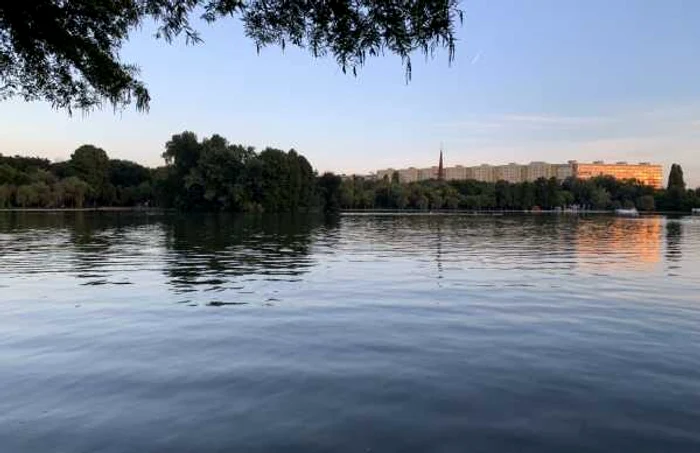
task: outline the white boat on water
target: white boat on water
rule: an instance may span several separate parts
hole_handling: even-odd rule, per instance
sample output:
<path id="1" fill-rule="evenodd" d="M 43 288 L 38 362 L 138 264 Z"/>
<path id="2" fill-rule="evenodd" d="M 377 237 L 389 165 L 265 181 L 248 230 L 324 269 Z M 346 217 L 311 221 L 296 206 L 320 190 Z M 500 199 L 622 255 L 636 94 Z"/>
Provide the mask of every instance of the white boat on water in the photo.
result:
<path id="1" fill-rule="evenodd" d="M 615 210 L 616 215 L 620 216 L 633 217 L 638 217 L 639 213 L 636 208 L 626 209 L 624 209 L 620 208 Z"/>

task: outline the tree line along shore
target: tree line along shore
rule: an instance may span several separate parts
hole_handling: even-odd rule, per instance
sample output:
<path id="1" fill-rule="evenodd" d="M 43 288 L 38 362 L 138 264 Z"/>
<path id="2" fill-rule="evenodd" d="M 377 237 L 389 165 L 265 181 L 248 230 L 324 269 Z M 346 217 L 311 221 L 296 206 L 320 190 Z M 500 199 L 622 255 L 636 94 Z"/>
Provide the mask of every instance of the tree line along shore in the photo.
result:
<path id="1" fill-rule="evenodd" d="M 633 180 L 620 180 L 610 177 L 599 177 L 585 180 L 569 179 L 560 182 L 554 178 L 521 183 L 437 180 L 401 183 L 397 175 L 376 180 L 356 176 L 343 178 L 332 173 L 318 174 L 306 158 L 294 150 L 285 151 L 268 147 L 259 151 L 250 146 L 231 144 L 219 134 L 200 140 L 193 132 L 184 132 L 172 136 L 165 146 L 164 165 L 152 169 L 127 160 L 110 159 L 106 151 L 93 145 L 84 145 L 75 150 L 68 161 L 54 162 L 38 157 L 0 156 L 0 209 L 134 209 L 153 208 L 186 211 L 285 212 L 303 210 L 333 211 L 344 210 L 410 210 L 414 211 L 463 210 L 482 210 L 521 211 L 571 209 L 592 211 L 634 207 L 643 212 L 687 212 L 700 207 L 700 189 L 687 189 L 681 167 L 673 164 L 666 189 L 655 189 Z"/>

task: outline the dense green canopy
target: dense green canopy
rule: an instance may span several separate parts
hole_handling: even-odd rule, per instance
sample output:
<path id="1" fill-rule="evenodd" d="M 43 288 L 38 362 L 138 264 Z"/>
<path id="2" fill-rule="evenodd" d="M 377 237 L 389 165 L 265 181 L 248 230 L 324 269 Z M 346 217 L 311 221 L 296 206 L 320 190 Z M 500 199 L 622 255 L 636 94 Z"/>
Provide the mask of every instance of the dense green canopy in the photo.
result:
<path id="1" fill-rule="evenodd" d="M 400 56 L 410 77 L 411 55 L 415 50 L 431 56 L 437 48 L 446 48 L 452 61 L 455 45 L 455 23 L 463 18 L 457 0 L 346 0 L 324 1 L 300 0 L 29 0 L 0 2 L 0 98 L 19 96 L 27 100 L 46 100 L 56 108 L 87 109 L 107 103 L 120 108 L 135 101 L 137 109 L 148 109 L 150 97 L 145 83 L 139 79 L 137 65 L 120 61 L 119 50 L 131 32 L 148 20 L 155 20 L 158 25 L 157 37 L 170 41 L 181 35 L 189 42 L 198 42 L 201 38 L 192 23 L 200 18 L 210 23 L 226 17 L 237 17 L 243 21 L 246 34 L 258 48 L 270 45 L 292 45 L 307 49 L 315 56 L 331 55 L 344 70 L 355 72 L 370 57 L 388 52 Z"/>
<path id="2" fill-rule="evenodd" d="M 452 209 L 475 210 L 524 210 L 541 209 L 548 210 L 570 207 L 589 210 L 607 210 L 615 208 L 636 208 L 642 211 L 688 211 L 700 203 L 699 192 L 689 190 L 678 200 L 671 198 L 670 192 L 643 185 L 633 180 L 623 181 L 610 177 L 599 177 L 586 180 L 568 179 L 563 181 L 541 178 L 533 182 L 511 183 L 506 181 L 486 182 L 473 180 L 455 181 L 424 181 L 408 183 L 401 183 L 387 179 L 373 181 L 362 178 L 345 179 L 340 186 L 339 202 L 341 209 L 404 209 L 423 210 Z"/>
<path id="3" fill-rule="evenodd" d="M 633 180 L 623 181 L 608 177 L 581 180 L 569 178 L 563 181 L 541 178 L 535 181 L 522 183 L 436 180 L 402 183 L 397 176 L 378 180 L 356 176 L 344 178 L 331 173 L 317 174 L 308 160 L 294 149 L 286 151 L 268 147 L 259 152 L 253 147 L 230 143 L 219 134 L 200 139 L 193 132 L 185 131 L 167 141 L 163 155 L 166 165 L 156 168 L 147 168 L 133 162 L 109 158 L 106 151 L 91 145 L 83 145 L 74 151 L 69 161 L 55 163 L 39 158 L 0 156 L 0 208 L 58 208 L 112 206 L 140 206 L 170 208 L 186 211 L 277 212 L 318 210 L 329 211 L 360 209 L 435 210 L 510 210 L 553 209 L 577 206 L 582 209 L 606 209 L 635 207 L 643 211 L 664 211 L 687 212 L 700 206 L 700 189 L 690 190 L 674 185 L 668 189 L 658 190 Z M 678 173 L 679 167 L 671 170 Z"/>
<path id="4" fill-rule="evenodd" d="M 53 163 L 45 159 L 36 158 L 0 156 L 0 208 L 14 207 L 27 208 L 74 208 L 108 206 L 143 206 L 212 211 L 256 211 L 283 212 L 297 210 L 325 209 L 322 197 L 324 192 L 317 185 L 317 175 L 306 158 L 294 150 L 284 151 L 268 147 L 257 153 L 254 147 L 231 144 L 219 134 L 199 140 L 194 133 L 188 131 L 173 136 L 166 144 L 163 156 L 167 165 L 153 169 L 147 168 L 133 162 L 109 158 L 103 149 L 90 145 L 83 145 L 74 151 L 69 161 Z"/>

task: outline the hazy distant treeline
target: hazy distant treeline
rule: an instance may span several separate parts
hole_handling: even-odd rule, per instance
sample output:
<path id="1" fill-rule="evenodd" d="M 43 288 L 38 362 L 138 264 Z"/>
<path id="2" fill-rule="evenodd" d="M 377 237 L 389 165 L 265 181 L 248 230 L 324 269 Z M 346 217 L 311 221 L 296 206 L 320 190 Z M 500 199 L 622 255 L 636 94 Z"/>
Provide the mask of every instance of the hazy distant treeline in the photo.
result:
<path id="1" fill-rule="evenodd" d="M 473 180 L 459 181 L 425 181 L 409 183 L 399 183 L 397 175 L 373 182 L 362 178 L 350 178 L 342 182 L 337 202 L 342 209 L 411 209 L 522 210 L 568 208 L 591 209 L 636 208 L 642 211 L 689 211 L 695 207 L 700 207 L 700 189 L 687 190 L 681 179 L 662 191 L 633 180 L 623 181 L 610 177 L 599 177 L 587 180 L 568 179 L 562 182 L 554 178 L 548 179 L 542 178 L 533 182 L 511 183 L 504 181 L 491 183 Z"/>
<path id="2" fill-rule="evenodd" d="M 147 206 L 185 210 L 282 212 L 299 210 L 392 209 L 434 210 L 439 209 L 506 209 L 527 210 L 535 208 L 550 209 L 575 206 L 591 209 L 609 209 L 619 207 L 636 207 L 641 210 L 687 211 L 700 205 L 700 190 L 686 190 L 681 167 L 673 165 L 667 189 L 659 190 L 630 181 L 620 181 L 608 176 L 584 181 L 571 179 L 561 182 L 551 178 L 515 184 L 502 181 L 491 183 L 473 181 L 425 181 L 413 183 L 399 183 L 397 175 L 377 181 L 359 177 L 345 178 L 329 173 L 319 176 L 305 157 L 293 150 L 287 152 L 269 147 L 257 152 L 253 147 L 231 144 L 218 134 L 200 141 L 193 132 L 185 132 L 173 136 L 166 144 L 163 155 L 165 166 L 148 168 L 133 162 L 109 158 L 105 150 L 87 144 L 75 150 L 69 161 L 53 163 L 42 158 L 0 156 L 0 208 L 71 208 L 117 206 Z"/>

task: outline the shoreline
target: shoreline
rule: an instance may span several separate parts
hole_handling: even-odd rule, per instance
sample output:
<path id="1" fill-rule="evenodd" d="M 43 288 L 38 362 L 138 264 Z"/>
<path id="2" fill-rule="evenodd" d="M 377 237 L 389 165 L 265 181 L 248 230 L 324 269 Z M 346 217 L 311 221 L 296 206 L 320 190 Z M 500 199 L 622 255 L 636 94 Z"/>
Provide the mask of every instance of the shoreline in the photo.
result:
<path id="1" fill-rule="evenodd" d="M 369 209 L 367 210 L 354 210 L 340 211 L 341 215 L 385 214 L 388 215 L 475 215 L 473 216 L 484 215 L 498 216 L 507 215 L 550 215 L 554 214 L 559 215 L 617 215 L 614 210 L 578 210 L 574 211 L 540 210 L 536 211 L 528 210 L 428 210 L 425 211 L 415 210 L 385 210 Z M 679 212 L 649 211 L 651 212 L 639 212 L 639 216 L 662 215 L 692 215 L 691 213 Z"/>
<path id="2" fill-rule="evenodd" d="M 173 210 L 162 208 L 125 207 L 93 207 L 89 208 L 1 208 L 0 212 L 146 212 L 150 213 L 159 212 L 170 212 Z"/>
<path id="3" fill-rule="evenodd" d="M 445 210 L 407 210 L 385 209 L 367 209 L 363 210 L 353 209 L 337 211 L 341 215 L 470 215 L 474 216 L 487 215 L 493 216 L 514 215 L 616 215 L 614 210 L 531 210 Z M 61 213 L 94 212 L 137 212 L 155 214 L 165 213 L 200 214 L 226 213 L 235 214 L 261 214 L 252 212 L 206 211 L 180 211 L 170 208 L 118 207 L 92 207 L 88 208 L 0 208 L 0 212 L 37 213 Z M 672 215 L 693 216 L 693 212 L 651 211 L 649 212 L 640 212 L 639 216 L 664 215 Z M 272 215 L 281 213 L 268 213 Z"/>
<path id="4" fill-rule="evenodd" d="M 531 211 L 533 210 L 462 210 L 458 209 L 452 210 L 402 210 L 380 209 L 368 209 L 366 210 L 341 210 L 339 213 L 352 215 L 361 214 L 396 214 L 419 215 L 448 215 L 452 214 L 459 215 L 494 215 L 517 214 L 613 214 L 616 212 L 609 210 L 591 210 L 567 211 L 545 210 Z"/>
<path id="5" fill-rule="evenodd" d="M 519 215 L 606 215 L 631 218 L 631 217 L 615 213 L 615 210 L 583 210 L 571 211 L 541 210 L 537 211 L 527 210 L 438 210 L 431 211 L 409 210 L 385 210 L 370 209 L 366 210 L 340 210 L 339 215 L 427 215 L 442 215 L 447 216 L 451 215 L 476 216 L 494 216 Z M 671 216 L 694 216 L 698 215 L 690 212 L 658 211 L 650 211 L 646 212 L 639 212 L 639 217 L 660 216 L 660 215 Z"/>

